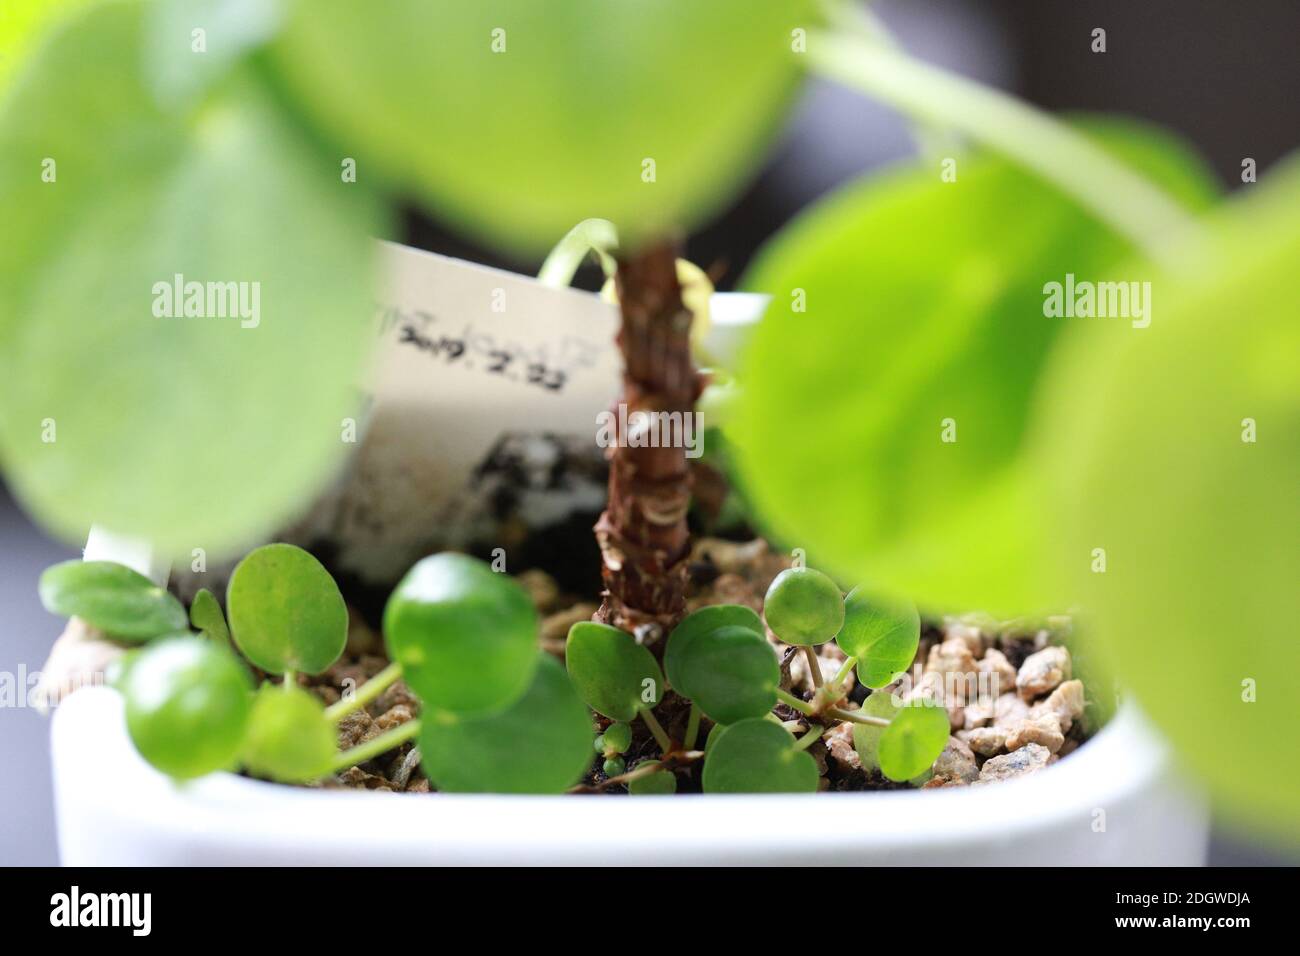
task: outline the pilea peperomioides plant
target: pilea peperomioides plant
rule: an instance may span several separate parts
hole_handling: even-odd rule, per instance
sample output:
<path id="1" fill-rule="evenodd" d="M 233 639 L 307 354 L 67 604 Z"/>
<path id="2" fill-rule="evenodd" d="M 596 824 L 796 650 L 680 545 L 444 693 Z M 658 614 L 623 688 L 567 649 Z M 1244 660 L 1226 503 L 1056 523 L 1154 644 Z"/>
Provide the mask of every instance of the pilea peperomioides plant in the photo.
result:
<path id="1" fill-rule="evenodd" d="M 564 665 L 538 648 L 538 614 L 519 583 L 474 558 L 448 552 L 418 561 L 394 590 L 383 615 L 390 664 L 330 707 L 298 680 L 323 673 L 339 660 L 347 640 L 348 614 L 338 587 L 318 559 L 296 546 L 276 543 L 252 551 L 233 569 L 226 595 L 226 614 L 210 591 L 199 590 L 188 614 L 199 634 L 187 631 L 185 609 L 176 598 L 132 570 L 110 562 L 67 562 L 46 571 L 40 592 L 51 610 L 82 615 L 89 625 L 132 647 L 112 680 L 124 696 L 127 730 L 143 758 L 178 780 L 241 767 L 253 776 L 288 783 L 314 782 L 417 741 L 421 766 L 435 788 L 449 792 L 556 793 L 573 788 L 600 762 L 599 790 L 623 783 L 633 795 L 669 794 L 678 790 L 678 775 L 703 760 L 699 783 L 707 793 L 815 792 L 820 775 L 806 750 L 836 724 L 851 723 L 863 763 L 896 781 L 912 780 L 928 768 L 948 741 L 947 714 L 921 697 L 910 704 L 878 691 L 860 709 L 847 700 L 847 678 L 855 667 L 865 685 L 883 688 L 909 666 L 919 643 L 916 610 L 872 602 L 855 590 L 845 599 L 831 578 L 808 568 L 791 568 L 775 578 L 764 602 L 767 621 L 776 637 L 807 652 L 814 682 L 803 697 L 783 688 L 776 653 L 758 613 L 739 605 L 707 606 L 683 618 L 667 639 L 662 664 L 627 631 L 594 621 L 572 625 Z M 376 700 L 401 677 L 420 702 L 421 714 L 339 751 L 339 723 Z M 690 704 L 684 735 L 674 740 L 654 713 L 669 692 Z M 825 681 L 811 647 L 835 639 L 846 658 L 835 677 Z M 637 746 L 638 763 L 629 769 L 625 756 L 634 749 L 633 721 L 645 726 L 654 747 Z M 609 722 L 597 737 L 585 704 Z M 798 713 L 798 721 L 782 721 L 775 712 L 780 704 Z"/>
<path id="2" fill-rule="evenodd" d="M 855 746 L 864 763 L 896 781 L 910 781 L 927 771 L 949 740 L 949 720 L 944 710 L 922 695 L 905 703 L 886 692 L 873 693 L 861 710 L 847 700 L 846 679 L 855 668 L 867 687 L 884 688 L 909 667 L 919 644 L 919 618 L 914 608 L 871 601 L 855 589 L 846 599 L 832 579 L 813 569 L 798 567 L 780 573 L 767 592 L 764 609 L 768 627 L 782 640 L 807 654 L 812 685 L 806 699 L 781 688 L 781 670 L 761 619 L 752 609 L 738 605 L 709 605 L 686 616 L 670 635 L 664 653 L 664 669 L 671 692 L 691 703 L 683 739 L 671 739 L 653 712 L 665 694 L 664 675 L 652 654 L 629 634 L 601 623 L 581 622 L 571 627 L 567 648 L 568 670 L 581 697 L 599 714 L 614 721 L 597 743 L 606 758 L 604 785 L 625 784 L 633 794 L 674 792 L 677 784 L 673 773 L 703 759 L 702 788 L 707 793 L 776 792 L 814 792 L 820 776 L 807 749 L 836 724 L 853 724 Z M 627 770 L 621 756 L 632 739 L 625 723 L 637 718 L 643 722 L 662 753 Z M 812 647 L 835 639 L 846 658 L 837 674 L 827 681 Z M 779 702 L 799 713 L 804 720 L 785 723 L 773 712 Z M 702 750 L 698 749 L 703 718 L 715 724 Z M 789 727 L 800 723 L 807 725 L 798 738 Z"/>
<path id="3" fill-rule="evenodd" d="M 560 792 L 574 783 L 591 764 L 593 731 L 590 718 L 558 662 L 539 650 L 537 614 L 518 583 L 461 554 L 435 555 L 416 564 L 391 596 L 384 616 L 391 664 L 329 708 L 296 677 L 320 674 L 338 661 L 347 639 L 348 615 L 335 581 L 310 553 L 289 544 L 270 544 L 249 553 L 232 574 L 226 598 L 229 626 L 213 594 L 200 590 L 189 612 L 199 635 L 186 632 L 184 608 L 174 597 L 126 567 L 108 562 L 69 562 L 46 571 L 41 591 L 51 611 L 83 615 L 88 624 L 119 640 L 148 642 L 125 657 L 114 682 L 125 696 L 127 728 L 141 755 L 171 777 L 187 779 L 241 766 L 253 775 L 288 783 L 306 783 L 375 758 L 417 737 L 426 775 L 443 791 Z M 337 748 L 339 722 L 372 702 L 401 677 L 422 703 L 422 715 L 342 751 Z M 267 677 L 259 685 L 234 649 Z"/>

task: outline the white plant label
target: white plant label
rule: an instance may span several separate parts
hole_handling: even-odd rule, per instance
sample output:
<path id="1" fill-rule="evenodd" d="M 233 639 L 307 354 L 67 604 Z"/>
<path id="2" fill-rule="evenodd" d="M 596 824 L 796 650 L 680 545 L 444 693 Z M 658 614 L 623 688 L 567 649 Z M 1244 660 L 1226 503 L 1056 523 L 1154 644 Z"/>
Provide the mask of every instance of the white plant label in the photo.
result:
<path id="1" fill-rule="evenodd" d="M 545 287 L 533 279 L 390 243 L 382 243 L 385 298 L 377 307 L 376 324 L 383 342 L 378 373 L 372 384 L 376 400 L 413 400 L 433 411 L 454 407 L 469 420 L 517 429 L 521 414 L 550 428 L 592 430 L 591 412 L 609 405 L 617 388 L 620 363 L 613 341 L 618 327 L 617 310 L 591 293 Z"/>
<path id="2" fill-rule="evenodd" d="M 380 341 L 367 389 L 370 400 L 359 443 L 342 480 L 295 535 L 332 540 L 340 567 L 376 581 L 394 578 L 430 549 L 491 543 L 499 524 L 511 517 L 500 512 L 549 506 L 553 518 L 590 502 L 598 490 L 573 459 L 593 454 L 596 415 L 611 405 L 619 388 L 621 363 L 614 341 L 618 326 L 618 310 L 592 293 L 546 287 L 526 277 L 390 243 L 380 243 L 382 289 L 372 318 Z"/>

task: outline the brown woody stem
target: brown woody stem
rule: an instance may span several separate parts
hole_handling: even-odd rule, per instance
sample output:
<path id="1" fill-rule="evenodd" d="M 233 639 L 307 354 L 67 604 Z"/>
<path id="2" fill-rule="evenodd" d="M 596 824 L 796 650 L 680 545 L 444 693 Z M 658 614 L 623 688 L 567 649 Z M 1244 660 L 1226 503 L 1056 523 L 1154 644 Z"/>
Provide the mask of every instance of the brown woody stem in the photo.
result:
<path id="1" fill-rule="evenodd" d="M 634 432 L 652 414 L 651 432 L 662 438 L 666 430 L 657 423 L 674 421 L 656 414 L 676 415 L 680 437 L 703 387 L 692 361 L 690 340 L 691 314 L 684 306 L 676 273 L 676 243 L 664 242 L 619 260 L 616 278 L 623 319 L 617 341 L 624 361 L 623 391 L 613 409 L 616 441 L 607 453 L 610 465 L 607 507 L 594 528 L 602 556 L 603 602 L 595 619 L 631 632 L 660 655 L 663 638 L 683 616 L 689 537 L 687 514 L 691 498 L 691 475 L 684 442 L 642 442 Z"/>

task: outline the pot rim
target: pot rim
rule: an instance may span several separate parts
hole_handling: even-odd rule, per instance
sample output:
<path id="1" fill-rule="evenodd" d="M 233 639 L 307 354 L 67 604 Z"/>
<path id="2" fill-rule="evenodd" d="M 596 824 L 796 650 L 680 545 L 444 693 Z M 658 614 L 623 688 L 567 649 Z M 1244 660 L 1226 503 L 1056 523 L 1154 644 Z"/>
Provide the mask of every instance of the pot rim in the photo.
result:
<path id="1" fill-rule="evenodd" d="M 438 793 L 425 795 L 302 788 L 260 781 L 225 772 L 178 784 L 152 768 L 137 754 L 127 735 L 122 698 L 108 687 L 88 687 L 73 694 L 56 710 L 51 731 L 57 793 L 73 788 L 89 788 L 104 811 L 157 833 L 219 835 L 224 844 L 252 848 L 308 842 L 318 852 L 347 853 L 359 840 L 403 854 L 416 845 L 465 853 L 518 852 L 522 845 L 570 856 L 610 850 L 611 843 L 639 859 L 672 845 L 677 859 L 697 841 L 703 861 L 721 845 L 761 844 L 768 852 L 788 844 L 791 852 L 830 851 L 855 838 L 884 853 L 922 848 L 1020 839 L 1030 832 L 1089 825 L 1098 809 L 1116 808 L 1154 786 L 1170 769 L 1170 753 L 1132 703 L 1125 705 L 1093 738 L 1065 759 L 1026 777 L 986 786 L 846 793 L 739 795 L 682 794 L 657 799 Z M 822 813 L 843 811 L 830 827 Z M 340 832 L 339 820 L 350 820 L 348 832 Z"/>

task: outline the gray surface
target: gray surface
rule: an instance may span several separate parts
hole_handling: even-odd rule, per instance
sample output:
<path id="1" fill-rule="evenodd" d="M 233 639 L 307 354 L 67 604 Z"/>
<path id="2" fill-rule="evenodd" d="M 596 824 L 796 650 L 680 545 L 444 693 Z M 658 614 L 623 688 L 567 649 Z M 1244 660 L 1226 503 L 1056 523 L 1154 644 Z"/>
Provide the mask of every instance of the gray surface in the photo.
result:
<path id="1" fill-rule="evenodd" d="M 7 865 L 47 865 L 57 862 L 47 738 L 49 720 L 29 707 L 0 708 L 0 863 Z M 55 544 L 38 531 L 14 505 L 0 485 L 0 672 L 17 676 L 38 671 L 63 624 L 41 608 L 36 589 L 39 574 L 46 565 L 80 554 L 76 549 Z"/>

